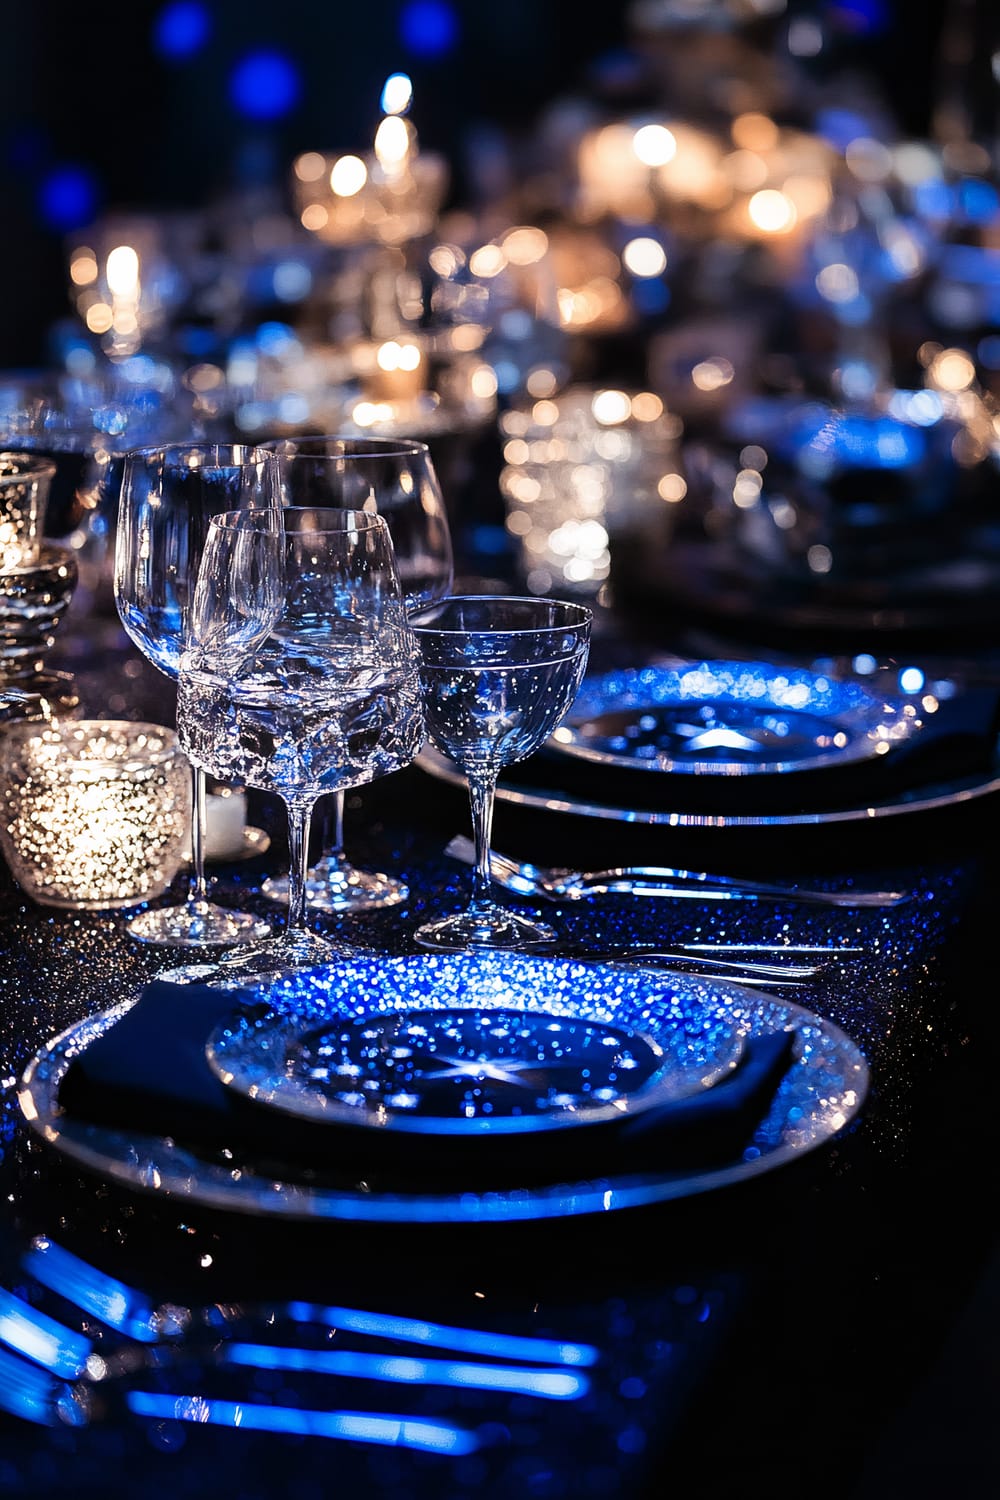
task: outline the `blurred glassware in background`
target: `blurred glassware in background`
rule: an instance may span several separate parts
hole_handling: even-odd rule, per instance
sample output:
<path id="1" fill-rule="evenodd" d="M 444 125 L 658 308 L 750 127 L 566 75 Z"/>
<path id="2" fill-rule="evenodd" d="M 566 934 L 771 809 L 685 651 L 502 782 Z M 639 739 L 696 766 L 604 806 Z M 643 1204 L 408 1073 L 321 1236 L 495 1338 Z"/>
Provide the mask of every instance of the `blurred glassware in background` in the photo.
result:
<path id="1" fill-rule="evenodd" d="M 30 453 L 0 452 L 0 572 L 36 562 L 42 542 L 51 481 L 57 469 L 54 462 Z"/>
<path id="2" fill-rule="evenodd" d="M 82 704 L 72 674 L 64 672 L 42 670 L 27 678 L 0 676 L 0 733 L 9 726 L 24 722 L 39 724 L 57 723 L 65 719 L 76 717 Z"/>
<path id="3" fill-rule="evenodd" d="M 680 466 L 681 423 L 654 392 L 571 386 L 556 396 L 508 409 L 500 418 L 504 466 L 499 477 L 506 508 L 506 528 L 517 544 L 520 568 L 526 587 L 533 593 L 607 601 L 609 580 L 613 596 L 615 539 L 655 541 L 658 547 L 668 546 L 674 505 L 683 498 L 687 487 Z"/>
<path id="4" fill-rule="evenodd" d="M 79 606 L 114 614 L 110 588 L 111 555 L 122 459 L 127 449 L 164 441 L 171 435 L 196 429 L 191 402 L 169 362 L 140 353 L 115 361 L 78 343 L 68 357 L 82 373 L 75 375 L 60 371 L 13 372 L 0 376 L 0 445 L 50 460 L 54 466 L 46 514 L 45 535 L 59 540 L 72 553 L 79 582 Z"/>
<path id="5" fill-rule="evenodd" d="M 43 671 L 44 661 L 53 644 L 57 628 L 66 612 L 78 580 L 76 557 L 68 546 L 45 540 L 43 534 L 51 482 L 57 470 L 54 462 L 35 453 L 0 452 L 0 687 L 9 687 L 14 679 L 23 686 Z"/>

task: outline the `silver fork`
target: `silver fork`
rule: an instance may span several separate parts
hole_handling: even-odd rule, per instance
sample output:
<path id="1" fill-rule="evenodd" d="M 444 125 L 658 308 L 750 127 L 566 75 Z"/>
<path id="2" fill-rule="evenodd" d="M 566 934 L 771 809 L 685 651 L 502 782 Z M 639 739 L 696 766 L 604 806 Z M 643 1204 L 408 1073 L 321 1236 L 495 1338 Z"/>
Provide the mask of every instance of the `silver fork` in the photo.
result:
<path id="1" fill-rule="evenodd" d="M 490 874 L 498 884 L 519 894 L 557 901 L 578 900 L 604 894 L 624 894 L 706 900 L 759 899 L 784 900 L 835 907 L 882 908 L 896 906 L 912 898 L 912 892 L 893 890 L 818 890 L 795 885 L 782 885 L 656 866 L 629 866 L 586 872 L 520 863 L 491 849 Z M 475 861 L 474 844 L 461 834 L 449 841 L 445 853 L 469 865 Z"/>

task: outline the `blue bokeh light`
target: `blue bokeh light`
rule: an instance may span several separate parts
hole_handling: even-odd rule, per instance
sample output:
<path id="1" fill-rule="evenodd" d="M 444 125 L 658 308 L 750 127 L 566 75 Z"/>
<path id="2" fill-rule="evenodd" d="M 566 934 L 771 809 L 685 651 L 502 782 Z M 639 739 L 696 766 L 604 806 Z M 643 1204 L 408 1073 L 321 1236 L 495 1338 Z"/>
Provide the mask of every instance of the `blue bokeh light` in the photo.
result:
<path id="1" fill-rule="evenodd" d="M 453 49 L 458 39 L 458 19 L 454 8 L 444 0 L 411 0 L 402 8 L 399 25 L 401 41 L 410 52 L 425 57 L 441 57 Z"/>
<path id="2" fill-rule="evenodd" d="M 39 187 L 39 206 L 43 219 L 49 227 L 64 232 L 78 228 L 89 222 L 94 216 L 98 197 L 96 178 L 87 168 L 71 165 L 60 165 L 52 169 L 42 180 Z"/>
<path id="3" fill-rule="evenodd" d="M 831 16 L 854 34 L 861 36 L 871 36 L 883 32 L 887 27 L 890 19 L 889 8 L 885 0 L 834 0 L 829 9 Z"/>
<path id="4" fill-rule="evenodd" d="M 646 279 L 636 282 L 632 290 L 633 302 L 640 313 L 645 316 L 654 316 L 665 311 L 669 305 L 671 298 L 670 290 L 661 279 Z"/>
<path id="5" fill-rule="evenodd" d="M 208 40 L 210 29 L 210 17 L 207 8 L 195 0 L 175 0 L 162 8 L 154 20 L 153 29 L 153 43 L 155 50 L 165 57 L 176 59 L 190 57 L 202 48 Z"/>
<path id="6" fill-rule="evenodd" d="M 301 92 L 301 80 L 298 68 L 285 54 L 267 49 L 260 49 L 247 54 L 235 65 L 230 78 L 230 98 L 239 112 L 251 118 L 261 120 L 275 120 L 287 114 L 297 102 Z"/>

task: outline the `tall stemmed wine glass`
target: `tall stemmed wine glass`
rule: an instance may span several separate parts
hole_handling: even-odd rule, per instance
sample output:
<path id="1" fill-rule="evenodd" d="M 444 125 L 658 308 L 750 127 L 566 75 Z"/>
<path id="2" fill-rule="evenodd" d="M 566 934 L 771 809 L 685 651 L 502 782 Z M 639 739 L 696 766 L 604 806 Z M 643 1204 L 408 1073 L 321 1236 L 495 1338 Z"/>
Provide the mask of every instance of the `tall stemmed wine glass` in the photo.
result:
<path id="1" fill-rule="evenodd" d="M 344 953 L 346 945 L 311 930 L 307 924 L 306 883 L 310 819 L 317 799 L 325 793 L 362 784 L 402 767 L 413 758 L 423 739 L 416 645 L 407 617 L 387 523 L 379 515 L 355 510 L 290 507 L 280 513 L 279 530 L 239 512 L 213 519 L 205 546 L 193 611 L 190 649 L 182 657 L 178 697 L 178 728 L 182 747 L 194 763 L 223 780 L 234 780 L 281 796 L 288 814 L 290 885 L 286 926 L 273 940 L 234 952 L 232 963 L 242 971 L 269 977 L 324 964 Z"/>
<path id="2" fill-rule="evenodd" d="M 421 657 L 420 678 L 426 729 L 431 740 L 464 772 L 468 785 L 476 850 L 471 899 L 463 912 L 425 924 L 417 930 L 416 941 L 426 948 L 457 950 L 482 947 L 516 950 L 555 939 L 555 932 L 545 924 L 524 918 L 500 906 L 491 896 L 490 843 L 495 786 L 501 769 L 535 751 L 564 717 L 580 687 L 589 653 L 592 612 L 582 606 L 544 598 L 456 595 L 413 615 L 412 622 Z"/>
<path id="3" fill-rule="evenodd" d="M 124 456 L 117 519 L 114 579 L 115 604 L 125 630 L 144 656 L 166 675 L 176 680 L 187 639 L 191 606 L 202 551 L 211 518 L 215 513 L 242 510 L 277 515 L 282 501 L 276 455 L 247 445 L 194 442 L 131 450 Z M 209 901 L 205 869 L 206 782 L 201 768 L 192 767 L 192 871 L 187 899 L 182 905 L 150 910 L 130 920 L 129 933 L 143 942 L 179 946 L 225 945 L 256 941 L 271 932 L 271 924 L 260 917 Z"/>
<path id="4" fill-rule="evenodd" d="M 262 444 L 278 454 L 285 503 L 294 507 L 328 507 L 378 512 L 388 523 L 407 610 L 414 611 L 448 595 L 453 583 L 453 553 L 447 515 L 436 471 L 427 445 L 420 441 L 331 435 L 275 440 Z M 326 802 L 328 813 L 324 830 L 324 852 L 307 873 L 307 901 L 311 908 L 330 913 L 356 912 L 393 905 L 405 900 L 409 890 L 400 878 L 378 871 L 358 868 L 349 861 L 344 850 L 344 790 L 336 790 Z M 289 881 L 280 875 L 263 881 L 263 894 L 276 901 L 288 901 Z"/>

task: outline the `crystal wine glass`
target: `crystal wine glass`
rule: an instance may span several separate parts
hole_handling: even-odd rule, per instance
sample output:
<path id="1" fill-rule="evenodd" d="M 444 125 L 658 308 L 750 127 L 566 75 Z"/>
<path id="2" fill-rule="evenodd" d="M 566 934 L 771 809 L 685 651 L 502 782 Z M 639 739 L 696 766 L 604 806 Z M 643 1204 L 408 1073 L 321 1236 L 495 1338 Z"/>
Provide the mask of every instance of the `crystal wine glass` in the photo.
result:
<path id="1" fill-rule="evenodd" d="M 339 436 L 311 436 L 276 440 L 262 444 L 278 454 L 285 503 L 291 506 L 325 507 L 377 511 L 388 523 L 407 610 L 413 611 L 447 595 L 453 583 L 453 554 L 447 515 L 433 461 L 425 443 L 416 440 Z M 327 799 L 323 854 L 308 871 L 306 888 L 309 907 L 332 914 L 370 910 L 400 903 L 409 895 L 405 883 L 392 875 L 351 865 L 344 851 L 344 790 L 338 789 Z M 288 902 L 289 880 L 278 875 L 263 881 L 262 892 L 272 900 Z"/>
<path id="2" fill-rule="evenodd" d="M 244 445 L 195 442 L 131 450 L 123 459 L 116 534 L 114 589 L 116 608 L 126 632 L 146 658 L 167 676 L 176 680 L 187 635 L 191 605 L 204 541 L 214 513 L 237 510 L 279 513 L 281 496 L 276 455 Z M 150 910 L 130 920 L 129 933 L 143 942 L 179 946 L 228 945 L 259 940 L 272 930 L 263 918 L 209 901 L 204 861 L 206 789 L 203 770 L 192 767 L 192 871 L 187 899 L 182 905 Z"/>
<path id="3" fill-rule="evenodd" d="M 328 963 L 344 953 L 346 946 L 307 927 L 306 884 L 309 828 L 314 804 L 324 793 L 365 783 L 402 767 L 414 757 L 423 739 L 416 644 L 407 617 L 388 526 L 379 515 L 359 510 L 293 507 L 281 510 L 277 534 L 258 518 L 238 512 L 212 520 L 193 606 L 191 643 L 180 664 L 177 730 L 189 759 L 213 775 L 278 794 L 287 808 L 290 863 L 289 904 L 285 928 L 274 940 L 234 952 L 232 965 L 255 976 L 273 976 Z"/>
<path id="4" fill-rule="evenodd" d="M 468 784 L 476 852 L 471 900 L 463 912 L 425 924 L 417 930 L 416 939 L 423 947 L 448 950 L 484 947 L 515 950 L 555 939 L 553 929 L 510 912 L 492 899 L 489 849 L 495 788 L 500 769 L 533 753 L 564 717 L 580 687 L 589 654 L 591 612 L 583 606 L 537 597 L 453 596 L 411 616 L 421 659 L 420 676 L 423 709 L 428 737 L 463 770 Z"/>

